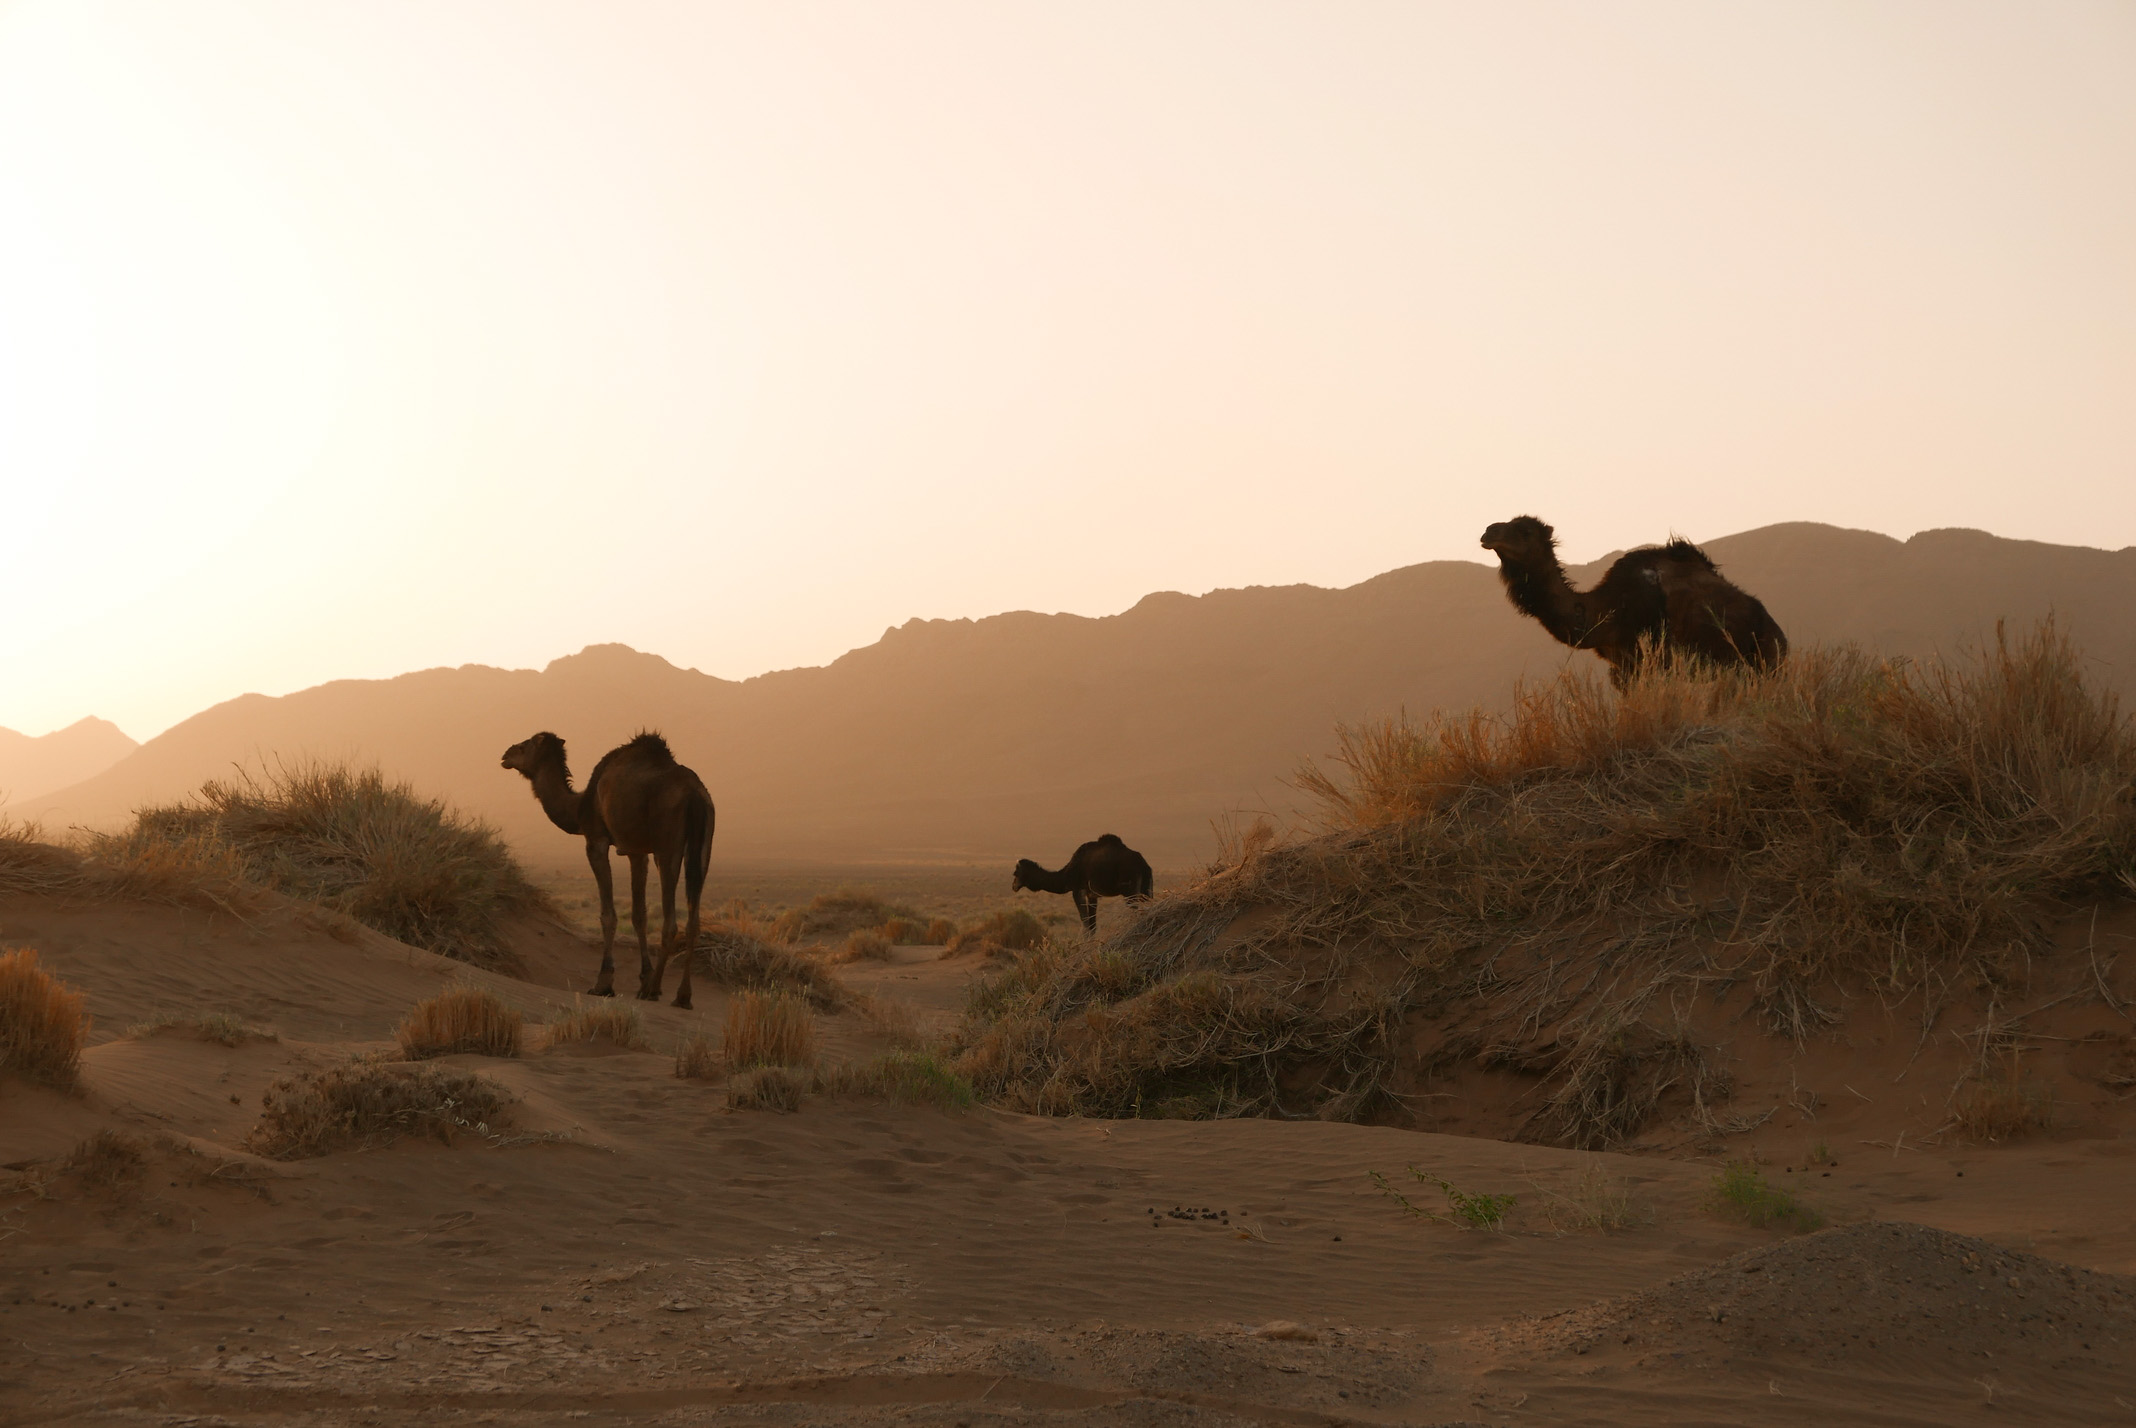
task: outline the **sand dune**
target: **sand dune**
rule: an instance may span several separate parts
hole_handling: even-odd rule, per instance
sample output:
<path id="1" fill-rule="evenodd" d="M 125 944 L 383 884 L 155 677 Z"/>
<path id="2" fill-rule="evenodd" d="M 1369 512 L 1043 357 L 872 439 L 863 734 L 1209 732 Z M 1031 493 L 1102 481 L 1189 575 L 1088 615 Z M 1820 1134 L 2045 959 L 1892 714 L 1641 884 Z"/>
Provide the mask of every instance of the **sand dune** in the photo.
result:
<path id="1" fill-rule="evenodd" d="M 1493 570 L 1475 562 L 1437 562 L 1394 571 L 1341 591 L 1302 586 L 1149 596 L 1125 613 L 1100 619 L 1019 612 L 979 620 L 913 621 L 828 665 L 727 682 L 620 646 L 597 646 L 534 671 L 465 666 L 376 681 L 339 681 L 275 700 L 250 694 L 194 716 L 83 784 L 17 805 L 54 825 L 118 823 L 140 803 L 177 798 L 238 766 L 311 757 L 368 760 L 499 825 L 526 855 L 549 865 L 575 861 L 576 847 L 546 824 L 520 779 L 496 767 L 501 749 L 543 726 L 565 735 L 580 768 L 644 725 L 658 725 L 711 786 L 721 811 L 715 862 L 1063 857 L 1079 842 L 1111 828 L 1166 867 L 1198 865 L 1212 851 L 1207 818 L 1228 809 L 1291 806 L 1286 779 L 1302 757 L 1330 749 L 1334 724 L 1397 710 L 1503 704 L 1516 680 L 1595 660 L 1567 652 L 1506 604 Z M 1920 656 L 1961 645 L 2005 618 L 2024 628 L 2051 611 L 2079 638 L 2106 685 L 2136 692 L 2136 554 L 2008 541 L 1974 531 L 1930 531 L 1908 540 L 1799 522 L 1716 539 L 1708 547 L 1730 576 L 1761 596 L 1797 642 L 1855 639 L 1880 652 Z"/>
<path id="2" fill-rule="evenodd" d="M 1711 1209 L 1711 1161 L 1607 1154 L 1322 1122 L 1087 1122 L 816 1097 L 797 1116 L 727 1112 L 719 1085 L 676 1080 L 665 1052 L 695 1024 L 717 1024 L 726 998 L 702 984 L 697 1013 L 642 1007 L 654 1052 L 585 1046 L 444 1063 L 494 1079 L 516 1099 L 509 1124 L 448 1146 L 421 1139 L 282 1164 L 243 1150 L 263 1090 L 290 1072 L 389 1050 L 405 1007 L 455 978 L 474 979 L 540 1021 L 568 1006 L 594 955 L 567 935 L 521 952 L 537 981 L 481 973 L 281 903 L 246 922 L 158 907 L 0 899 L 0 941 L 37 943 L 53 970 L 85 991 L 98 1026 L 79 1095 L 0 1085 L 0 1159 L 37 1187 L 0 1200 L 0 1423 L 583 1422 L 1062 1424 L 1741 1422 L 2123 1422 L 2136 1396 L 2128 1137 L 2087 1125 L 2003 1147 L 1844 1147 L 1797 1186 L 1839 1228 L 1804 1237 L 1750 1227 Z M 1504 1234 L 1461 1229 L 1405 1215 L 1369 1179 L 1411 1165 L 1465 1188 L 1520 1197 Z M 974 962 L 917 951 L 855 972 L 870 993 L 940 1012 Z M 104 1128 L 150 1145 L 146 1165 L 106 1179 L 57 1159 Z M 1600 1182 L 1627 1197 L 1632 1225 L 1604 1234 L 1552 1220 Z M 845 1011 L 817 1019 L 830 1058 L 861 1058 L 885 1045 L 877 1021 Z M 184 1024 L 212 1010 L 277 1032 L 225 1046 Z"/>

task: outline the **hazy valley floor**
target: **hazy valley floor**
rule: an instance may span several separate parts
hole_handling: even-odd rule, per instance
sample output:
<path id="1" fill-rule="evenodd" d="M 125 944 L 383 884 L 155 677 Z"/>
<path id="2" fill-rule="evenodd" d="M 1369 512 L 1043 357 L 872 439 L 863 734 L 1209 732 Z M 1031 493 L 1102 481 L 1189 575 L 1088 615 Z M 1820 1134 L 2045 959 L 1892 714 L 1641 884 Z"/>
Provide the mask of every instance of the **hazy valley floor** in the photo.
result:
<path id="1" fill-rule="evenodd" d="M 38 945 L 51 969 L 87 994 L 99 1028 L 78 1096 L 0 1085 L 0 1161 L 28 1178 L 0 1202 L 0 1424 L 703 1423 L 938 1424 L 2136 1422 L 2134 1140 L 2041 1137 L 2004 1148 L 1835 1147 L 1837 1167 L 1775 1166 L 1840 1228 L 1810 1237 L 1753 1229 L 1709 1209 L 1713 1161 L 1594 1154 L 1322 1122 L 1088 1122 L 813 1098 L 799 1114 L 729 1113 L 719 1084 L 677 1080 L 669 1052 L 695 1022 L 717 1028 L 724 998 L 700 982 L 695 1013 L 643 1007 L 653 1052 L 563 1046 L 517 1059 L 446 1058 L 505 1084 L 520 1100 L 510 1131 L 448 1147 L 419 1141 L 280 1165 L 237 1149 L 276 1077 L 385 1045 L 406 1007 L 458 976 L 476 980 L 542 1021 L 591 975 L 588 949 L 560 935 L 531 949 L 525 981 L 485 974 L 282 907 L 247 923 L 166 909 L 0 900 L 0 942 Z M 1406 1216 L 1369 1179 L 1411 1165 L 1463 1187 L 1521 1196 L 1509 1233 L 1467 1231 Z M 944 1016 L 973 964 L 918 951 L 841 970 L 866 991 Z M 103 1187 L 52 1169 L 73 1145 L 107 1126 L 161 1139 L 142 1178 Z M 1544 1212 L 1599 1176 L 1628 1195 L 1641 1223 L 1619 1232 L 1557 1232 Z M 232 1048 L 178 1027 L 126 1037 L 130 1023 L 227 1011 L 280 1032 Z M 827 1058 L 858 1058 L 884 1045 L 876 1022 L 845 1012 L 818 1021 Z"/>

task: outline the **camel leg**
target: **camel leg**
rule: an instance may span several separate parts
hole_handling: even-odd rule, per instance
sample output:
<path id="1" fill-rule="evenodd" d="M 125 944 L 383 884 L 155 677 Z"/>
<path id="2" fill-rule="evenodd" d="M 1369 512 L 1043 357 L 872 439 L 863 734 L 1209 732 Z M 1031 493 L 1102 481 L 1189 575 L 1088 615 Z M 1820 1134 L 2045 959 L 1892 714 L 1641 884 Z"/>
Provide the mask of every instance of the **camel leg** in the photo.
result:
<path id="1" fill-rule="evenodd" d="M 612 875 L 608 845 L 589 840 L 586 847 L 587 857 L 595 878 L 599 895 L 602 936 L 602 960 L 596 983 L 588 994 L 613 997 L 613 946 L 617 926 Z"/>
<path id="2" fill-rule="evenodd" d="M 1095 936 L 1097 925 L 1097 895 L 1085 890 L 1076 890 L 1072 896 L 1083 925 L 1087 937 Z"/>
<path id="3" fill-rule="evenodd" d="M 677 953 L 676 930 L 676 886 L 681 867 L 681 855 L 668 853 L 656 859 L 661 882 L 662 904 L 662 927 L 661 954 L 654 974 L 652 990 L 656 999 L 660 995 L 668 962 Z M 694 928 L 689 944 L 682 948 L 682 975 L 674 1005 L 685 1010 L 691 1007 L 689 971 L 690 950 L 694 945 Z"/>
<path id="4" fill-rule="evenodd" d="M 632 891 L 632 922 L 640 953 L 640 985 L 637 997 L 641 1000 L 655 998 L 658 994 L 652 983 L 652 964 L 647 935 L 648 914 L 646 894 L 647 888 L 647 856 L 641 853 L 628 854 L 631 869 Z"/>

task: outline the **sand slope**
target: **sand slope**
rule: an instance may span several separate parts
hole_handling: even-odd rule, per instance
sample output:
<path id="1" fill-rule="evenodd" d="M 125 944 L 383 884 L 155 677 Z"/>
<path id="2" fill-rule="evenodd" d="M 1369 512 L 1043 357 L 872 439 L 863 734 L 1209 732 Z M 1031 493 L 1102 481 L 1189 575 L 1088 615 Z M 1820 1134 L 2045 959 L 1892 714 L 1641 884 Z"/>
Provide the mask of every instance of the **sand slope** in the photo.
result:
<path id="1" fill-rule="evenodd" d="M 168 910 L 0 900 L 0 942 L 35 941 L 54 970 L 85 989 L 100 1025 L 79 1096 L 0 1085 L 0 1164 L 28 1168 L 29 1184 L 0 1201 L 0 1424 L 89 1423 L 1472 1423 L 2127 1422 L 2136 1396 L 2135 1223 L 2126 1188 L 2136 1142 L 2094 1132 L 1998 1147 L 1847 1151 L 1803 1191 L 1839 1228 L 1803 1239 L 1750 1228 L 1707 1209 L 1712 1162 L 1668 1155 L 1594 1155 L 1447 1135 L 1314 1123 L 1071 1122 L 816 1098 L 795 1116 L 726 1112 L 720 1085 L 678 1081 L 665 1054 L 694 1017 L 645 1007 L 655 1053 L 565 1047 L 512 1061 L 451 1057 L 517 1096 L 513 1125 L 448 1146 L 418 1140 L 282 1165 L 242 1153 L 261 1090 L 287 1072 L 382 1048 L 405 1006 L 455 977 L 470 976 L 541 1018 L 572 999 L 565 988 L 473 972 L 281 904 L 247 924 Z M 1405 1215 L 1368 1178 L 1412 1165 L 1466 1188 L 1520 1196 L 1506 1234 L 1458 1229 Z M 52 1159 L 108 1126 L 149 1139 L 146 1171 L 105 1185 Z M 867 971 L 873 993 L 937 1005 L 960 968 L 914 959 Z M 1612 1234 L 1552 1228 L 1596 1177 L 1630 1198 L 1638 1224 Z M 279 1032 L 226 1047 L 182 1025 L 128 1038 L 130 1021 L 231 1010 Z M 850 1011 L 818 1020 L 831 1057 L 862 1057 L 885 1044 L 874 1022 Z M 701 984 L 697 1020 L 716 1025 L 725 998 Z M 557 947 L 553 975 L 571 985 L 570 949 Z"/>

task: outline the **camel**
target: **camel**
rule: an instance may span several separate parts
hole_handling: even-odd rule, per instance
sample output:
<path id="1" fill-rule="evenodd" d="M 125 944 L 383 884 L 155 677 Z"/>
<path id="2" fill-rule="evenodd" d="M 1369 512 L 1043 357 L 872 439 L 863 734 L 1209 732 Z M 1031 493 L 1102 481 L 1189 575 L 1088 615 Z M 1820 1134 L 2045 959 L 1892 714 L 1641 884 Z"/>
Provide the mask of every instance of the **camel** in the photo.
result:
<path id="1" fill-rule="evenodd" d="M 681 951 L 682 973 L 673 1006 L 691 1009 L 691 957 L 700 931 L 700 903 L 714 832 L 715 808 L 706 786 L 692 770 L 678 763 L 660 734 L 644 732 L 600 758 L 582 791 L 573 790 L 562 738 L 546 730 L 510 747 L 502 757 L 502 767 L 525 775 L 548 818 L 566 833 L 582 836 L 600 895 L 603 957 L 592 995 L 615 996 L 613 948 L 617 924 L 609 856 L 611 845 L 630 860 L 632 884 L 632 921 L 641 954 L 639 999 L 659 1001 L 669 958 Z M 658 864 L 664 915 L 658 964 L 648 955 L 646 885 L 648 856 Z M 675 887 L 678 870 L 685 876 L 688 921 L 679 948 L 676 942 Z"/>
<path id="2" fill-rule="evenodd" d="M 1124 896 L 1132 906 L 1147 901 L 1153 893 L 1153 873 L 1145 858 L 1125 845 L 1117 835 L 1109 833 L 1080 846 L 1062 870 L 1050 871 L 1031 859 L 1021 859 L 1015 866 L 1011 891 L 1029 890 L 1071 894 L 1087 935 L 1095 935 L 1098 899 L 1107 896 Z"/>
<path id="3" fill-rule="evenodd" d="M 1530 515 L 1488 526 L 1479 543 L 1499 556 L 1501 577 L 1511 601 L 1566 646 L 1593 651 L 1610 665 L 1612 683 L 1622 690 L 1649 649 L 1674 648 L 1717 665 L 1771 666 L 1787 653 L 1786 637 L 1759 600 L 1727 581 L 1701 549 L 1683 539 L 1636 549 L 1619 558 L 1592 588 L 1583 592 L 1572 588 L 1555 553 L 1555 534 L 1548 524 Z"/>

